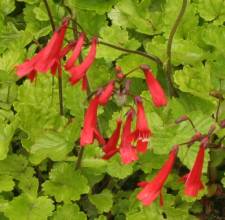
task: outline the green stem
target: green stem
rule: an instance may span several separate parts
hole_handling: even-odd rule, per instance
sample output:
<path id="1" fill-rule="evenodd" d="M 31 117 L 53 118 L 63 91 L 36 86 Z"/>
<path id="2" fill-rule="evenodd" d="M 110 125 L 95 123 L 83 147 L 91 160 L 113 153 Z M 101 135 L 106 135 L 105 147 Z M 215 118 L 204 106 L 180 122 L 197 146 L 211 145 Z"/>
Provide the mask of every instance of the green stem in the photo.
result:
<path id="1" fill-rule="evenodd" d="M 178 27 L 185 12 L 185 11 L 187 4 L 187 0 L 183 0 L 181 8 L 179 13 L 177 17 L 169 35 L 167 46 L 167 64 L 166 69 L 167 79 L 169 86 L 170 97 L 171 96 L 178 96 L 178 95 L 173 84 L 172 77 L 172 63 L 171 65 L 172 51 L 171 53 L 172 47 L 173 39 Z"/>

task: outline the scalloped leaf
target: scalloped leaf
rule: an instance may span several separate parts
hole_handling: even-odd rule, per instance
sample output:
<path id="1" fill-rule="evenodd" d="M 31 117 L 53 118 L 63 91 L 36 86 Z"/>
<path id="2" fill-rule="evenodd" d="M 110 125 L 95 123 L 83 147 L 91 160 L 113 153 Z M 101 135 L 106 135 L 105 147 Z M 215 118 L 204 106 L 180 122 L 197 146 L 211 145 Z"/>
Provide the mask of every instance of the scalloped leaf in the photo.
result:
<path id="1" fill-rule="evenodd" d="M 49 195 L 54 196 L 57 202 L 61 202 L 62 201 L 66 203 L 73 201 L 79 200 L 81 194 L 83 194 L 88 193 L 89 189 L 88 183 L 86 178 L 78 171 L 75 171 L 74 164 L 64 163 L 59 163 L 54 166 L 49 175 L 49 180 L 43 183 L 43 187 L 45 194 Z"/>
<path id="2" fill-rule="evenodd" d="M 82 212 L 80 210 L 77 204 L 65 204 L 62 206 L 58 206 L 56 211 L 55 211 L 53 216 L 53 220 L 85 220 L 87 219 L 86 215 Z"/>
<path id="3" fill-rule="evenodd" d="M 47 197 L 46 196 L 42 196 L 37 198 L 31 198 L 23 194 L 15 198 L 10 202 L 9 201 L 8 207 L 4 210 L 4 214 L 11 220 L 18 220 L 18 215 L 20 220 L 31 220 L 29 219 L 36 220 L 47 220 L 49 216 L 51 216 L 54 209 L 53 201 Z"/>

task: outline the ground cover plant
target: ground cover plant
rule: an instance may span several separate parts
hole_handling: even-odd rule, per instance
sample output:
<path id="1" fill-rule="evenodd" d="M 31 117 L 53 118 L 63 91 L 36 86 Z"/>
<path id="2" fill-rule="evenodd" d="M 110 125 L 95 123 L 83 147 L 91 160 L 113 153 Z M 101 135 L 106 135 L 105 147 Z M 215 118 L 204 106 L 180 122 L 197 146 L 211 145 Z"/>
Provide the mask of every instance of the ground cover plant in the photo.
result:
<path id="1" fill-rule="evenodd" d="M 1 0 L 0 5 L 0 176 L 0 219 L 19 220 L 67 220 L 100 220 L 113 219 L 117 220 L 204 219 L 220 220 L 225 219 L 225 152 L 225 52 L 223 45 L 225 41 L 225 2 L 221 0 L 94 0 Z"/>

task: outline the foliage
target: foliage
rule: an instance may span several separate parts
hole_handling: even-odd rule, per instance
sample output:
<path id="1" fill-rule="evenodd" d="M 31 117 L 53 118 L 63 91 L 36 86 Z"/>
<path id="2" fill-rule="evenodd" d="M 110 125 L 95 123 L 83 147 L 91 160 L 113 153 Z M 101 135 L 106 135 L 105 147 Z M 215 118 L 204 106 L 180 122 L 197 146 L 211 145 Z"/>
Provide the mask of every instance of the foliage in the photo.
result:
<path id="1" fill-rule="evenodd" d="M 221 219 L 225 217 L 222 200 L 225 193 L 225 167 L 224 144 L 225 128 L 221 122 L 225 117 L 225 77 L 224 68 L 225 50 L 223 46 L 225 39 L 225 4 L 223 0 L 189 0 L 184 16 L 180 22 L 172 43 L 172 82 L 179 96 L 171 97 L 168 86 L 166 65 L 168 61 L 167 46 L 170 32 L 181 6 L 182 0 L 97 0 L 93 1 L 81 0 L 47 0 L 56 27 L 60 26 L 63 17 L 72 16 L 76 21 L 78 30 L 86 33 L 88 41 L 94 36 L 99 36 L 99 41 L 114 44 L 117 48 L 98 43 L 96 59 L 87 74 L 91 93 L 106 85 L 110 79 L 115 79 L 115 66 L 120 66 L 125 73 L 135 69 L 126 77 L 131 80 L 130 91 L 134 96 L 141 95 L 148 123 L 153 133 L 146 154 L 140 154 L 138 160 L 128 165 L 122 164 L 118 154 L 106 161 L 102 159 L 103 151 L 97 141 L 85 147 L 80 166 L 76 169 L 80 156 L 79 138 L 84 122 L 84 115 L 90 99 L 81 88 L 81 82 L 73 86 L 68 83 L 69 74 L 64 69 L 62 76 L 63 85 L 64 115 L 59 115 L 59 106 L 57 77 L 53 77 L 49 74 L 39 74 L 33 83 L 24 78 L 19 79 L 16 74 L 16 66 L 28 59 L 45 46 L 52 35 L 51 21 L 44 0 L 0 0 L 0 184 L 0 219 L 19 220 L 62 220 L 66 219 L 77 220 L 93 219 L 97 220 L 112 219 L 123 220 L 144 219 L 196 219 L 200 216 L 205 219 Z M 197 197 L 191 198 L 184 196 L 182 184 L 178 179 L 193 167 L 199 144 L 193 144 L 190 148 L 182 144 L 190 140 L 195 133 L 195 129 L 206 136 L 212 124 L 217 128 L 210 135 L 211 146 L 206 150 L 202 178 L 205 187 Z M 152 179 L 167 158 L 174 144 L 181 144 L 176 164 L 163 189 L 164 207 L 159 206 L 158 198 L 151 206 L 143 206 L 136 198 L 139 191 L 138 182 Z M 130 106 L 135 107 L 131 96 L 114 94 L 113 98 L 105 106 L 98 108 L 98 126 L 105 139 L 109 138 L 115 128 L 119 116 L 124 118 Z M 167 92 L 168 105 L 162 108 L 155 108 L 150 98 L 143 72 L 137 67 L 142 64 L 148 64 Z M 174 122 L 182 115 L 188 116 L 195 126 L 194 130 L 188 120 L 178 124 Z M 74 39 L 73 30 L 68 28 L 65 38 L 65 43 Z M 161 60 L 161 66 L 151 58 L 144 57 L 139 53 L 152 54 Z M 88 53 L 85 46 L 82 52 L 83 58 Z M 132 53 L 137 50 L 139 54 Z"/>

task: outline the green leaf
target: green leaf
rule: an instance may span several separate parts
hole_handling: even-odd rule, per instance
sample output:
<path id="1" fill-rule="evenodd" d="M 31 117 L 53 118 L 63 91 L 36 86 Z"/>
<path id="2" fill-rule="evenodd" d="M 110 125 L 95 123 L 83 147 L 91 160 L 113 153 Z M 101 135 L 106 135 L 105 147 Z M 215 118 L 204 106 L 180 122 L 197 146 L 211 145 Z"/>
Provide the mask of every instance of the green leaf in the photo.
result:
<path id="1" fill-rule="evenodd" d="M 65 106 L 70 110 L 70 114 L 75 117 L 75 119 L 76 123 L 80 123 L 80 125 L 83 121 L 84 115 L 85 110 L 84 107 L 85 106 L 87 105 L 86 94 L 81 90 L 80 85 L 72 86 L 71 87 L 70 85 L 65 88 L 64 92 Z"/>
<path id="2" fill-rule="evenodd" d="M 42 36 L 44 36 L 50 33 L 51 32 L 51 28 L 50 24 L 46 21 L 40 21 L 35 18 L 33 9 L 34 11 L 35 6 L 26 4 L 26 6 L 24 10 L 24 17 L 26 24 L 26 31 L 30 32 L 34 38 L 38 38 Z"/>
<path id="3" fill-rule="evenodd" d="M 63 163 L 59 163 L 54 166 L 49 175 L 49 180 L 44 183 L 43 186 L 44 192 L 48 195 L 54 196 L 57 202 L 61 202 L 62 201 L 66 203 L 67 202 L 79 200 L 81 194 L 88 193 L 89 189 L 86 178 L 78 171 L 75 171 L 75 165 L 73 164 Z"/>
<path id="4" fill-rule="evenodd" d="M 35 164 L 39 164 L 43 159 L 50 158 L 54 161 L 59 161 L 64 159 L 69 152 L 73 149 L 74 143 L 74 139 L 68 139 L 69 135 L 74 129 L 70 125 L 68 129 L 61 133 L 52 131 L 47 132 L 44 134 L 40 136 L 34 141 L 34 145 L 32 145 L 30 151 L 31 155 L 30 157 L 30 161 Z M 78 131 L 74 132 L 74 137 L 76 140 L 76 137 L 79 131 L 77 128 L 76 124 L 74 122 L 75 127 Z"/>
<path id="5" fill-rule="evenodd" d="M 5 209 L 4 214 L 11 220 L 18 220 L 18 215 L 20 220 L 31 220 L 29 219 L 36 220 L 47 220 L 49 216 L 51 216 L 54 208 L 53 203 L 54 202 L 47 197 L 43 196 L 33 199 L 30 198 L 25 195 L 20 195 L 12 200 L 9 204 L 7 208 Z"/>
<path id="6" fill-rule="evenodd" d="M 114 157 L 110 159 L 106 170 L 108 174 L 112 176 L 112 177 L 116 177 L 117 178 L 122 179 L 130 175 L 131 173 L 132 175 L 133 169 L 131 164 L 127 165 L 125 165 L 121 164 L 120 159 L 118 155 L 115 155 Z"/>
<path id="7" fill-rule="evenodd" d="M 16 123 L 6 124 L 8 123 L 1 123 L 0 126 L 0 160 L 4 160 L 7 156 L 7 154 L 9 150 L 9 146 L 14 134 L 16 127 Z"/>
<path id="8" fill-rule="evenodd" d="M 90 198 L 91 203 L 93 203 L 99 211 L 101 213 L 110 211 L 110 210 L 112 207 L 113 202 L 113 198 L 112 193 L 108 190 L 106 189 L 99 194 L 89 195 L 89 200 Z"/>
<path id="9" fill-rule="evenodd" d="M 11 191 L 14 187 L 15 184 L 12 177 L 7 175 L 0 175 L 0 192 L 5 191 Z"/>
<path id="10" fill-rule="evenodd" d="M 54 215 L 53 216 L 53 220 L 85 220 L 87 219 L 86 215 L 82 212 L 80 212 L 78 205 L 74 204 L 65 204 L 62 206 L 58 206 L 56 211 Z"/>
<path id="11" fill-rule="evenodd" d="M 201 36 L 203 40 L 206 44 L 211 46 L 216 49 L 216 51 L 222 54 L 224 58 L 225 54 L 225 49 L 220 45 L 224 42 L 225 38 L 225 27 L 219 27 L 212 25 L 207 25 L 203 31 Z"/>
<path id="12" fill-rule="evenodd" d="M 102 27 L 106 26 L 106 18 L 104 14 L 102 15 L 97 14 L 95 11 L 85 10 L 76 10 L 77 20 L 82 27 L 90 36 L 99 35 L 99 32 Z M 94 27 L 96 28 L 93 28 Z"/>
<path id="13" fill-rule="evenodd" d="M 18 78 L 17 77 L 15 73 L 15 66 L 21 62 L 24 57 L 24 51 L 20 49 L 21 50 L 10 50 L 4 53 L 4 55 L 0 57 L 0 69 L 2 76 L 0 77 L 1 81 L 10 81 L 8 82 L 14 81 Z"/>
<path id="14" fill-rule="evenodd" d="M 206 56 L 205 52 L 190 40 L 176 39 L 174 39 L 172 46 L 172 63 L 176 66 L 181 65 L 179 64 L 185 65 L 189 65 L 187 64 L 193 65 L 198 63 L 206 58 Z M 152 41 L 148 41 L 145 45 L 145 48 L 147 52 L 154 54 L 161 58 L 165 63 L 167 59 L 166 54 L 166 43 L 165 39 L 160 36 L 155 36 Z"/>
<path id="15" fill-rule="evenodd" d="M 43 9 L 39 7 L 35 7 L 33 10 L 34 13 L 36 18 L 40 21 L 48 21 L 49 18 L 47 13 L 45 9 L 44 11 Z"/>
<path id="16" fill-rule="evenodd" d="M 93 10 L 100 14 L 103 14 L 110 10 L 114 4 L 117 0 L 106 0 L 108 1 L 102 0 L 97 0 L 93 1 L 85 0 L 80 1 L 78 0 L 67 0 L 67 4 L 72 8 L 78 9 Z"/>
<path id="17" fill-rule="evenodd" d="M 4 14 L 2 15 L 7 15 L 11 13 L 15 8 L 15 0 L 6 0 L 2 1 L 2 0 L 0 2 L 0 13 Z"/>
<path id="18" fill-rule="evenodd" d="M 194 134 L 193 128 L 191 126 L 188 122 L 184 122 L 177 125 L 175 123 L 165 126 L 167 127 L 162 127 L 156 128 L 153 130 L 153 134 L 155 134 L 151 137 L 150 146 L 154 149 L 154 153 L 159 154 L 168 154 L 172 147 L 177 144 L 184 143 L 190 140 L 190 139 Z M 207 133 L 209 128 L 213 123 L 213 119 L 204 114 L 200 112 L 194 111 L 194 112 L 187 114 L 191 119 L 196 127 L 196 129 L 202 133 L 203 134 Z M 182 150 L 184 156 L 184 152 L 186 152 L 187 148 L 183 147 Z"/>
<path id="19" fill-rule="evenodd" d="M 36 198 L 38 189 L 39 185 L 39 182 L 37 178 L 35 177 L 34 176 L 34 170 L 30 167 L 22 174 L 24 175 L 20 175 L 18 179 L 19 181 L 18 187 L 23 191 L 23 193 L 30 197 Z"/>
<path id="20" fill-rule="evenodd" d="M 134 50 L 138 48 L 140 45 L 141 44 L 137 41 L 133 39 L 132 38 L 132 43 L 128 44 L 127 43 L 129 39 L 129 36 L 127 31 L 117 26 L 113 26 L 109 27 L 106 27 L 102 28 L 100 32 L 100 36 L 102 37 L 105 42 L 120 46 L 121 47 L 123 47 Z M 124 53 L 124 52 L 109 47 L 104 45 L 100 44 L 98 48 L 99 48 L 97 52 L 97 58 L 103 58 L 107 61 L 110 61 L 115 59 Z"/>
<path id="21" fill-rule="evenodd" d="M 126 28 L 132 28 L 141 33 L 148 34 L 146 35 L 151 35 L 159 33 L 161 33 L 163 22 L 162 16 L 163 18 L 163 16 L 161 8 L 163 7 L 161 2 L 157 4 L 155 1 L 151 5 L 151 1 L 148 0 L 139 2 L 131 0 L 123 0 L 119 1 L 115 8 L 109 13 L 109 16 L 112 20 L 114 25 L 122 26 Z"/>
<path id="22" fill-rule="evenodd" d="M 183 70 L 179 70 L 175 72 L 174 81 L 175 79 L 176 84 L 178 84 L 180 90 L 202 98 L 205 99 L 210 99 L 209 96 L 209 91 L 210 93 L 212 87 L 211 84 L 210 70 L 210 66 L 206 63 L 205 65 L 201 64 L 198 65 L 193 67 L 189 66 L 185 66 Z"/>
<path id="23" fill-rule="evenodd" d="M 155 204 L 152 204 L 152 205 L 145 208 L 139 208 L 142 209 L 138 211 L 136 210 L 131 210 L 126 214 L 127 220 L 134 220 L 138 219 L 142 220 L 151 219 L 163 220 L 164 218 L 162 216 L 161 212 Z"/>
<path id="24" fill-rule="evenodd" d="M 198 9 L 200 16 L 206 20 L 207 21 L 219 20 L 219 24 L 221 24 L 225 21 L 225 17 L 224 15 L 225 11 L 224 6 L 225 8 L 225 2 L 222 0 L 213 0 L 215 1 L 207 0 L 199 0 L 198 5 Z"/>
<path id="25" fill-rule="evenodd" d="M 104 59 L 96 59 L 94 63 L 88 72 L 88 78 L 90 85 L 91 90 L 94 91 L 100 87 L 104 86 L 112 77 L 111 73 L 110 75 L 111 68 L 111 64 L 105 62 Z M 98 77 L 96 77 L 96 73 L 98 73 Z"/>
<path id="26" fill-rule="evenodd" d="M 21 174 L 25 171 L 28 164 L 28 162 L 26 158 L 24 156 L 20 155 L 12 154 L 14 155 L 8 155 L 8 157 L 4 160 L 0 161 L 0 174 L 11 175 L 15 178 L 16 177 Z"/>

